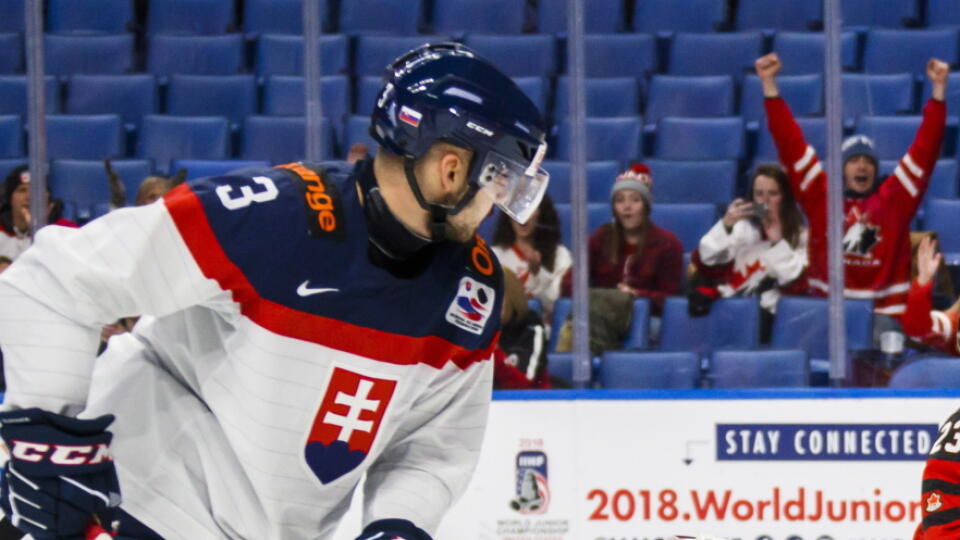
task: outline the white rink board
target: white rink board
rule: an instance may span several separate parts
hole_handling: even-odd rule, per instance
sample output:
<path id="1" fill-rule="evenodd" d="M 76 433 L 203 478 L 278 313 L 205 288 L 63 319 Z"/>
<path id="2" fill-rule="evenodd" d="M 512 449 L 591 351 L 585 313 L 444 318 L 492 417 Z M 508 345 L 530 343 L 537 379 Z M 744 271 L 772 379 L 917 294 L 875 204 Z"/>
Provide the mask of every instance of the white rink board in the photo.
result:
<path id="1" fill-rule="evenodd" d="M 801 392 L 565 392 L 557 395 L 586 399 L 494 400 L 484 449 L 470 488 L 442 523 L 435 540 L 653 540 L 679 534 L 706 532 L 744 540 L 910 540 L 919 518 L 919 494 L 924 455 L 936 437 L 935 427 L 960 406 L 960 392 L 876 391 L 805 391 Z M 544 513 L 520 513 L 509 506 L 517 496 L 517 458 L 520 451 L 546 456 L 545 486 L 550 498 Z M 347 523 L 358 523 L 353 509 Z M 830 460 L 809 458 L 814 452 Z M 517 397 L 521 393 L 504 393 L 499 396 Z M 709 395 L 720 399 L 690 399 Z"/>

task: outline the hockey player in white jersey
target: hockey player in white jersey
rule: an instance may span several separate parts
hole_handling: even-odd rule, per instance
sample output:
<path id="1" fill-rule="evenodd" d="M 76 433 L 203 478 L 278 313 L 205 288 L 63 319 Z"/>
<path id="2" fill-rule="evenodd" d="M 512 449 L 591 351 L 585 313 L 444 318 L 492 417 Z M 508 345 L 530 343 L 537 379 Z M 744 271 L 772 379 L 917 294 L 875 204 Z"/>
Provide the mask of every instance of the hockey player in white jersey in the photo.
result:
<path id="1" fill-rule="evenodd" d="M 380 146 L 377 156 L 360 161 L 352 171 L 295 164 L 194 181 L 177 187 L 155 204 L 112 212 L 80 229 L 44 228 L 33 246 L 0 278 L 0 333 L 7 387 L 0 432 L 11 454 L 3 480 L 0 505 L 14 525 L 37 540 L 83 537 L 91 522 L 128 539 L 204 540 L 209 539 L 284 540 L 330 538 L 364 472 L 364 528 L 359 539 L 426 540 L 472 476 L 486 422 L 501 301 L 500 269 L 490 249 L 473 232 L 494 205 L 521 223 L 538 207 L 549 177 L 539 166 L 546 150 L 544 125 L 538 110 L 507 76 L 460 44 L 435 44 L 413 50 L 390 66 L 371 119 L 371 133 Z M 95 359 L 100 326 L 120 317 L 145 315 L 131 333 L 113 338 L 105 354 Z"/>

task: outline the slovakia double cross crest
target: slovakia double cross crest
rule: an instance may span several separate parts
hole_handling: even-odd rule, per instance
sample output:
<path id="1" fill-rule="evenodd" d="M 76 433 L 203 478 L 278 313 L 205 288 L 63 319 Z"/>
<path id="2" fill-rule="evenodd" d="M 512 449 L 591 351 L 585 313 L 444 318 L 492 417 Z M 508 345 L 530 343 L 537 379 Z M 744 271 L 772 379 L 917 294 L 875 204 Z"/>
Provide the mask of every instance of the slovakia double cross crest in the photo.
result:
<path id="1" fill-rule="evenodd" d="M 396 381 L 363 375 L 338 367 L 334 367 L 324 396 L 305 445 L 305 459 L 310 468 L 323 484 L 328 484 L 356 469 L 369 454 L 396 387 Z"/>

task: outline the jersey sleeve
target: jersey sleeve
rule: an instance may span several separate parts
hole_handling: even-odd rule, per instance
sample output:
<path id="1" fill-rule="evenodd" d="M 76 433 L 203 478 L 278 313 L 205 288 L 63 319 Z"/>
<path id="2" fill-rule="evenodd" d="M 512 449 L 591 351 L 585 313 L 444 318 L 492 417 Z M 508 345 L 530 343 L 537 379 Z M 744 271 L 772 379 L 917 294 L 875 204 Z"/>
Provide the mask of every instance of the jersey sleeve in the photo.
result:
<path id="1" fill-rule="evenodd" d="M 934 284 L 933 280 L 923 286 L 915 279 L 912 283 L 908 294 L 906 309 L 901 319 L 902 325 L 905 333 L 912 338 L 938 349 L 953 354 L 958 354 L 958 320 L 960 314 L 950 311 L 946 312 L 933 309 L 931 297 Z"/>
<path id="2" fill-rule="evenodd" d="M 922 521 L 914 538 L 926 540 L 952 540 L 960 537 L 960 459 L 958 455 L 960 448 L 960 409 L 939 426 L 939 435 L 929 455 L 923 472 L 921 505 Z"/>
<path id="3" fill-rule="evenodd" d="M 169 193 L 164 200 L 148 206 L 117 210 L 78 229 L 54 226 L 39 230 L 34 245 L 0 277 L 0 344 L 3 348 L 7 389 L 4 409 L 36 407 L 72 415 L 84 407 L 102 326 L 128 316 L 151 315 L 160 317 L 192 306 L 203 305 L 226 313 L 237 309 L 226 287 L 204 274 L 184 235 L 201 236 L 210 229 L 207 216 L 192 186 L 184 184 Z"/>
<path id="4" fill-rule="evenodd" d="M 442 517 L 465 490 L 476 466 L 486 425 L 492 387 L 493 347 L 486 351 L 488 360 L 475 363 L 461 373 L 445 374 L 446 380 L 414 404 L 408 414 L 423 420 L 410 422 L 409 428 L 392 442 L 389 449 L 368 469 L 364 492 L 365 501 L 364 524 L 387 518 L 405 518 L 432 534 L 438 526 Z"/>
<path id="5" fill-rule="evenodd" d="M 923 120 L 911 145 L 901 159 L 890 178 L 882 184 L 879 189 L 881 196 L 888 200 L 887 208 L 899 210 L 902 219 L 908 221 L 912 219 L 926 191 L 942 145 L 946 118 L 946 103 L 930 98 L 924 108 Z"/>
<path id="6" fill-rule="evenodd" d="M 826 202 L 826 174 L 813 146 L 807 142 L 788 105 L 781 97 L 765 99 L 765 106 L 769 129 L 778 152 L 781 163 L 786 171 L 793 193 L 808 219 L 820 214 Z"/>

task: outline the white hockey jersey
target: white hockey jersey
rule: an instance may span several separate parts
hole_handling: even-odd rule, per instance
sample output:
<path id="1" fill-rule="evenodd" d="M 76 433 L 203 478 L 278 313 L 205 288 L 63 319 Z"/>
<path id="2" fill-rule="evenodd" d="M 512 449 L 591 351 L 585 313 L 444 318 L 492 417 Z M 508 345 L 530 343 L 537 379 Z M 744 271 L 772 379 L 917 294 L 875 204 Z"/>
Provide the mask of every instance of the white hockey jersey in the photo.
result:
<path id="1" fill-rule="evenodd" d="M 295 164 L 290 170 L 270 169 L 248 175 L 204 179 L 180 186 L 152 206 L 116 211 L 79 229 L 43 228 L 32 247 L 0 279 L 0 340 L 6 365 L 6 409 L 36 406 L 62 413 L 115 414 L 113 450 L 126 511 L 169 540 L 234 539 L 330 539 L 362 474 L 366 472 L 364 523 L 383 518 L 406 518 L 430 532 L 466 486 L 478 457 L 491 392 L 492 352 L 498 331 L 501 300 L 500 269 L 484 242 L 431 246 L 428 266 L 414 276 L 397 275 L 370 261 L 366 223 L 352 177 L 335 170 L 323 177 Z M 95 359 L 100 326 L 124 316 L 146 314 L 131 334 L 112 339 L 106 353 Z"/>

